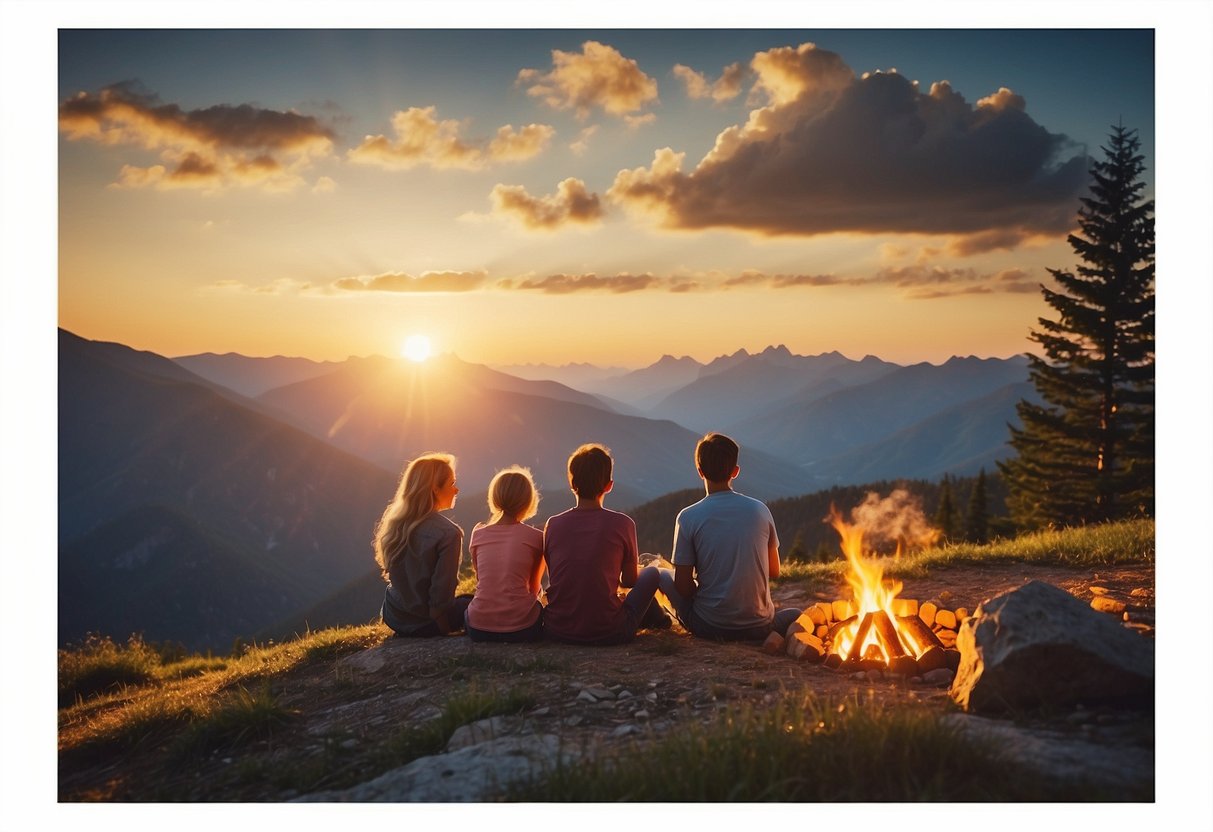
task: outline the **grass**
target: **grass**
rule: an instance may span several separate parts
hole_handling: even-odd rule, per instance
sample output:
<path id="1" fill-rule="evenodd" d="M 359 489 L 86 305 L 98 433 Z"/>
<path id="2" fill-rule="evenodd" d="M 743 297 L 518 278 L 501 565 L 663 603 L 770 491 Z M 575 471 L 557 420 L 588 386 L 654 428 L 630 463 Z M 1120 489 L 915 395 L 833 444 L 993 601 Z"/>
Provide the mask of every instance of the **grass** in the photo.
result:
<path id="1" fill-rule="evenodd" d="M 271 737 L 275 729 L 287 723 L 297 715 L 282 706 L 272 692 L 268 683 L 263 683 L 254 693 L 242 686 L 209 710 L 205 715 L 191 720 L 186 727 L 174 740 L 171 747 L 177 756 L 184 757 L 203 752 L 240 745 L 247 742 Z"/>
<path id="2" fill-rule="evenodd" d="M 910 553 L 898 559 L 884 558 L 885 575 L 891 577 L 921 577 L 932 569 L 957 565 L 977 565 L 1010 562 L 1065 566 L 1102 566 L 1133 563 L 1153 563 L 1155 555 L 1155 525 L 1153 520 L 1136 520 L 1066 529 L 1041 531 L 985 544 L 951 544 Z M 780 581 L 805 579 L 834 580 L 841 578 L 848 569 L 844 559 L 827 563 L 789 562 L 781 566 Z"/>
<path id="3" fill-rule="evenodd" d="M 126 645 L 117 644 L 107 637 L 90 635 L 78 648 L 58 651 L 58 707 L 64 707 L 79 701 L 102 693 L 115 691 L 131 685 L 141 685 L 155 680 L 161 664 L 160 655 L 137 636 L 132 636 Z"/>
<path id="4" fill-rule="evenodd" d="M 76 651 L 60 651 L 60 702 L 65 700 L 65 690 L 72 690 L 72 705 L 60 709 L 59 720 L 61 755 L 72 764 L 162 741 L 190 726 L 215 719 L 223 721 L 226 708 L 264 715 L 268 721 L 274 710 L 262 694 L 239 694 L 239 689 L 251 682 L 270 679 L 282 673 L 380 643 L 388 633 L 381 625 L 365 625 L 313 632 L 285 643 L 249 647 L 241 655 L 219 660 L 195 657 L 164 665 L 136 638 L 123 647 L 100 638 Z M 81 680 L 109 678 L 129 665 L 144 670 L 137 679 L 98 688 L 94 683 L 86 698 Z M 237 690 L 235 701 L 222 699 L 224 691 Z M 198 727 L 202 735 L 217 729 Z"/>
<path id="5" fill-rule="evenodd" d="M 642 746 L 634 744 L 621 753 L 554 768 L 529 783 L 512 787 L 504 797 L 510 801 L 595 802 L 732 802 L 802 801 L 851 802 L 1126 800 L 1131 797 L 1067 783 L 1019 767 L 993 747 L 972 743 L 928 709 L 902 703 L 890 708 L 851 699 L 836 703 L 819 699 L 808 691 L 781 698 L 769 708 L 728 708 L 711 723 L 691 725 Z"/>

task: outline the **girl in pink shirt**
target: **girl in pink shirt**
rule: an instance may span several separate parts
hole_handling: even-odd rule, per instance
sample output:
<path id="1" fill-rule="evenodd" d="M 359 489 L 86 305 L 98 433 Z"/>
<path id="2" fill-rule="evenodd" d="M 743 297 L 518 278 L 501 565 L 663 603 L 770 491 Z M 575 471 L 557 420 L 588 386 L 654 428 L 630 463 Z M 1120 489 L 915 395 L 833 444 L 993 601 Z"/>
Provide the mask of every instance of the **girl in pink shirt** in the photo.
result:
<path id="1" fill-rule="evenodd" d="M 490 483 L 488 501 L 492 515 L 487 523 L 477 525 L 472 533 L 469 547 L 477 579 L 477 588 L 466 615 L 467 633 L 474 641 L 527 642 L 542 638 L 542 607 L 539 600 L 544 569 L 542 531 L 523 522 L 536 514 L 540 498 L 529 469 L 513 466 L 497 473 Z"/>

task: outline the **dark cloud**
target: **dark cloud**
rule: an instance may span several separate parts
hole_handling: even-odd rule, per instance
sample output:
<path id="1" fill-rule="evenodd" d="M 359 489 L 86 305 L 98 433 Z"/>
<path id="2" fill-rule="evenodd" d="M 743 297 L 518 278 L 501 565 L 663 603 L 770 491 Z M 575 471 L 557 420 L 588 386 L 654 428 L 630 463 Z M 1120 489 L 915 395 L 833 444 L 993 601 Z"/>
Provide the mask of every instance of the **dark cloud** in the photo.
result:
<path id="1" fill-rule="evenodd" d="M 59 127 L 69 140 L 90 140 L 109 145 L 131 145 L 159 152 L 162 164 L 145 167 L 125 165 L 116 184 L 122 187 L 190 187 L 215 188 L 230 185 L 259 185 L 282 189 L 301 184 L 299 173 L 312 159 L 331 153 L 334 133 L 313 116 L 249 106 L 222 104 L 188 111 L 175 104 L 161 102 L 155 94 L 141 89 L 132 81 L 105 87 L 96 94 L 81 92 L 59 105 Z"/>
<path id="2" fill-rule="evenodd" d="M 769 235 L 810 235 L 837 232 L 960 234 L 1002 233 L 983 240 L 993 248 L 1012 244 L 1010 234 L 1063 234 L 1072 227 L 1077 197 L 1086 182 L 1087 160 L 1063 135 L 1051 134 L 1028 116 L 1024 99 L 1005 88 L 971 105 L 946 82 L 935 83 L 927 94 L 895 72 L 855 76 L 836 54 L 807 45 L 758 53 L 750 63 L 757 76 L 755 91 L 767 104 L 752 111 L 746 123 L 721 132 L 713 149 L 690 171 L 683 171 L 684 155 L 667 148 L 657 151 L 650 167 L 620 171 L 607 195 L 622 204 L 652 215 L 667 228 L 729 227 Z"/>

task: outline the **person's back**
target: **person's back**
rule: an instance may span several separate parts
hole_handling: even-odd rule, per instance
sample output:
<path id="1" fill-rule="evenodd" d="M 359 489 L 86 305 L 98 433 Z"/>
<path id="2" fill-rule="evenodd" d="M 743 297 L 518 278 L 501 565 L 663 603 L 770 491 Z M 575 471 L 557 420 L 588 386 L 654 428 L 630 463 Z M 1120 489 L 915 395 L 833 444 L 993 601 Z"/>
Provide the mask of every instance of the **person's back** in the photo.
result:
<path id="1" fill-rule="evenodd" d="M 659 585 L 685 627 L 696 637 L 733 640 L 765 639 L 772 630 L 783 635 L 801 611 L 793 609 L 775 610 L 769 590 L 769 579 L 779 576 L 779 543 L 772 515 L 763 503 L 733 491 L 730 485 L 739 472 L 737 443 L 720 433 L 704 435 L 695 448 L 696 468 L 705 485 L 705 498 L 681 511 L 676 519 L 672 559 L 674 571 L 660 570 Z"/>
<path id="2" fill-rule="evenodd" d="M 499 633 L 521 631 L 534 625 L 540 614 L 537 599 L 542 560 L 542 531 L 520 521 L 509 524 L 489 524 L 475 526 L 469 547 L 477 580 L 477 590 L 467 612 L 467 623 L 477 630 Z"/>
<path id="3" fill-rule="evenodd" d="M 635 524 L 627 515 L 605 508 L 576 509 L 572 508 L 549 519 L 544 532 L 544 548 L 549 570 L 548 604 L 544 612 L 546 633 L 559 641 L 592 642 L 611 637 L 622 629 L 624 618 L 622 599 L 618 597 L 621 572 L 636 570 L 637 554 Z"/>
<path id="4" fill-rule="evenodd" d="M 577 448 L 568 460 L 570 486 L 577 498 L 576 506 L 549 519 L 543 533 L 543 551 L 549 573 L 548 604 L 544 611 L 545 634 L 557 640 L 587 644 L 610 645 L 630 642 L 640 626 L 668 626 L 668 619 L 652 601 L 660 579 L 655 567 L 639 570 L 636 525 L 628 515 L 603 508 L 603 498 L 612 488 L 613 459 L 605 446 L 589 444 Z M 619 586 L 632 587 L 626 599 L 619 599 Z"/>
<path id="5" fill-rule="evenodd" d="M 771 621 L 774 609 L 769 590 L 768 556 L 771 545 L 778 545 L 774 523 L 768 508 L 761 502 L 731 490 L 708 494 L 697 503 L 682 510 L 676 519 L 673 564 L 695 567 L 698 586 L 695 599 L 695 612 L 715 627 L 739 629 L 764 626 Z"/>

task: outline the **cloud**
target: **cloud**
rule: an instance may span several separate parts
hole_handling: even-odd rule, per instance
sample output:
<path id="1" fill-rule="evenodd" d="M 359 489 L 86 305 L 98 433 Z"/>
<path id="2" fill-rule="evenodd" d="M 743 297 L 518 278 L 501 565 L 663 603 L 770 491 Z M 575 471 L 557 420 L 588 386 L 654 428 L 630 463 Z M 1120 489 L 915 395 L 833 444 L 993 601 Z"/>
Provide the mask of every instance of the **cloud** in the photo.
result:
<path id="1" fill-rule="evenodd" d="M 503 290 L 537 291 L 547 294 L 569 294 L 586 291 L 622 294 L 646 290 L 653 290 L 680 293 L 697 290 L 701 285 L 696 281 L 682 276 L 660 277 L 648 273 L 634 274 L 624 272 L 615 275 L 601 276 L 593 273 L 583 274 L 555 274 L 540 278 L 503 279 L 497 282 L 496 287 Z"/>
<path id="2" fill-rule="evenodd" d="M 657 119 L 656 113 L 646 113 L 641 115 L 626 115 L 623 117 L 627 126 L 632 129 L 638 129 L 639 127 L 654 123 Z"/>
<path id="3" fill-rule="evenodd" d="M 1035 292 L 1039 290 L 1039 284 L 1031 279 L 1026 271 L 1019 269 L 1010 269 L 991 274 L 977 271 L 971 268 L 949 268 L 917 264 L 910 266 L 884 268 L 875 273 L 867 282 L 892 285 L 907 290 L 906 298 L 917 300 L 925 300 L 966 295 L 1014 294 Z"/>
<path id="4" fill-rule="evenodd" d="M 695 99 L 710 98 L 718 104 L 731 100 L 740 94 L 742 84 L 751 71 L 740 63 L 735 63 L 725 67 L 720 78 L 710 84 L 703 74 L 681 64 L 676 64 L 672 71 L 675 76 L 684 82 L 688 97 Z"/>
<path id="5" fill-rule="evenodd" d="M 393 140 L 383 135 L 366 136 L 358 146 L 349 150 L 346 155 L 352 162 L 373 165 L 394 170 L 405 170 L 424 165 L 437 169 L 455 169 L 476 170 L 497 162 L 518 162 L 534 157 L 545 149 L 555 132 L 551 126 L 533 123 L 516 130 L 511 124 L 500 127 L 492 140 L 469 142 L 459 136 L 463 126 L 458 120 L 438 120 L 435 105 L 423 108 L 414 107 L 394 113 L 391 122 L 395 136 Z"/>
<path id="6" fill-rule="evenodd" d="M 523 186 L 497 184 L 489 195 L 493 205 L 492 213 L 515 218 L 528 228 L 540 230 L 553 230 L 571 223 L 585 225 L 593 224 L 600 221 L 604 213 L 599 196 L 588 192 L 584 183 L 576 178 L 568 178 L 558 183 L 556 194 L 539 197 L 532 197 Z"/>
<path id="7" fill-rule="evenodd" d="M 330 287 L 340 292 L 379 292 L 396 293 L 465 292 L 477 289 L 484 285 L 487 275 L 484 271 L 463 272 L 455 271 L 434 271 L 415 276 L 404 273 L 387 273 L 366 277 L 348 277 L 337 279 Z"/>
<path id="8" fill-rule="evenodd" d="M 598 131 L 600 125 L 591 125 L 584 128 L 580 131 L 576 140 L 569 145 L 569 149 L 576 155 L 581 156 L 588 150 L 590 138 Z"/>
<path id="9" fill-rule="evenodd" d="M 720 132 L 712 149 L 691 170 L 684 170 L 685 155 L 667 147 L 656 151 L 650 166 L 619 171 L 607 197 L 672 229 L 731 228 L 766 235 L 813 235 L 839 232 L 974 235 L 1003 230 L 1000 244 L 1011 241 L 1010 235 L 1061 235 L 1072 227 L 1079 194 L 1086 183 L 1087 159 L 1064 136 L 1050 133 L 1027 116 L 1025 100 L 1005 88 L 971 106 L 943 80 L 923 94 L 914 83 L 893 72 L 855 76 L 838 55 L 808 44 L 757 53 L 749 64 L 757 77 L 750 97 L 760 104 L 743 123 Z"/>
<path id="10" fill-rule="evenodd" d="M 635 61 L 625 57 L 614 48 L 595 41 L 585 41 L 581 53 L 552 50 L 552 69 L 546 73 L 535 69 L 522 69 L 517 76 L 517 83 L 526 86 L 528 95 L 538 98 L 554 109 L 575 111 L 579 118 L 585 118 L 596 108 L 617 117 L 632 113 L 657 100 L 657 82 L 640 69 Z"/>
<path id="11" fill-rule="evenodd" d="M 780 289 L 810 286 L 827 286 L 867 282 L 860 279 L 847 279 L 828 274 L 821 275 L 801 274 L 780 274 L 770 275 L 756 271 L 744 271 L 740 274 L 724 280 L 720 285 L 725 289 L 754 287 Z"/>
<path id="12" fill-rule="evenodd" d="M 331 178 L 327 176 L 320 176 L 317 180 L 312 189 L 313 193 L 331 193 L 337 189 L 337 183 Z"/>
<path id="13" fill-rule="evenodd" d="M 314 117 L 291 111 L 279 111 L 255 107 L 249 104 L 233 105 L 222 104 L 188 111 L 175 104 L 161 102 L 155 94 L 141 89 L 132 81 L 103 87 L 97 94 L 81 91 L 59 105 L 59 127 L 69 141 L 93 141 L 110 146 L 131 146 L 157 152 L 161 163 L 144 166 L 124 164 L 113 187 L 193 188 L 214 191 L 233 186 L 253 186 L 273 190 L 289 190 L 304 183 L 300 174 L 316 159 L 331 154 L 334 132 Z"/>

